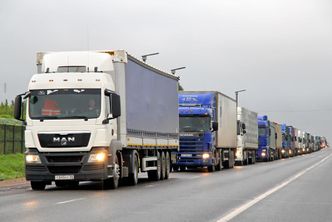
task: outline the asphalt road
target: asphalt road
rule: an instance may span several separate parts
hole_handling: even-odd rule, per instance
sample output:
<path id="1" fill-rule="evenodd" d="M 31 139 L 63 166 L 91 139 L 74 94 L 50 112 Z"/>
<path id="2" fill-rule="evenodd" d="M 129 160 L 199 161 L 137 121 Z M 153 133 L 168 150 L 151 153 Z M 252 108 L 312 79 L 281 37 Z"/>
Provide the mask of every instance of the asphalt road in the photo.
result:
<path id="1" fill-rule="evenodd" d="M 121 187 L 116 190 L 102 190 L 100 183 L 84 183 L 77 189 L 72 190 L 56 188 L 52 186 L 45 191 L 34 191 L 26 187 L 0 190 L 0 221 L 54 221 L 58 222 L 73 221 L 214 221 L 220 222 L 229 220 L 234 222 L 251 221 L 302 221 L 332 221 L 332 193 L 331 189 L 332 179 L 332 149 L 327 149 L 315 153 L 283 160 L 241 167 L 214 173 L 210 173 L 202 171 L 179 173 L 173 173 L 168 181 L 152 182 L 148 181 L 143 173 L 139 184 L 134 187 Z"/>

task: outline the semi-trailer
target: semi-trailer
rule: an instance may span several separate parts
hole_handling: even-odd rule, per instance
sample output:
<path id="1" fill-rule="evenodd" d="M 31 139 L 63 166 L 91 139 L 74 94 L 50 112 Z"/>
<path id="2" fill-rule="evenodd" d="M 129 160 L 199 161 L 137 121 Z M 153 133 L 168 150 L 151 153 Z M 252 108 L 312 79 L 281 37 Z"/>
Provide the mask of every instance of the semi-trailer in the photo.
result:
<path id="1" fill-rule="evenodd" d="M 133 185 L 138 184 L 138 172 L 147 172 L 150 179 L 155 180 L 168 179 L 171 161 L 170 153 L 177 151 L 179 146 L 178 133 L 179 124 L 178 109 L 178 77 L 155 68 L 139 60 L 122 50 L 109 50 L 105 51 L 37 53 L 37 65 L 38 73 L 32 76 L 27 92 L 16 97 L 15 102 L 15 115 L 16 119 L 22 119 L 22 99 L 26 99 L 26 116 L 25 145 L 27 149 L 25 156 L 26 179 L 31 182 L 32 190 L 42 190 L 54 181 L 57 186 L 78 185 L 79 181 L 102 181 L 105 186 L 117 188 L 121 179 L 125 183 Z"/>
<path id="2" fill-rule="evenodd" d="M 235 154 L 237 146 L 237 127 L 236 104 L 235 100 L 219 92 L 213 91 L 180 91 L 179 96 L 180 142 L 180 148 L 178 152 L 174 153 L 176 157 L 176 161 L 172 162 L 174 170 L 184 170 L 187 168 L 192 168 L 207 167 L 210 172 L 224 168 L 233 168 L 235 161 Z"/>
<path id="3" fill-rule="evenodd" d="M 237 107 L 237 144 L 236 159 L 236 163 L 240 165 L 253 164 L 256 162 L 256 152 L 258 148 L 258 130 L 257 113 L 242 107 Z"/>
<path id="4" fill-rule="evenodd" d="M 275 159 L 276 157 L 276 144 L 275 131 L 275 127 L 270 122 L 267 115 L 258 115 L 258 125 L 259 135 L 258 140 L 259 144 L 258 149 L 256 155 L 256 159 L 260 161 L 271 161 Z"/>

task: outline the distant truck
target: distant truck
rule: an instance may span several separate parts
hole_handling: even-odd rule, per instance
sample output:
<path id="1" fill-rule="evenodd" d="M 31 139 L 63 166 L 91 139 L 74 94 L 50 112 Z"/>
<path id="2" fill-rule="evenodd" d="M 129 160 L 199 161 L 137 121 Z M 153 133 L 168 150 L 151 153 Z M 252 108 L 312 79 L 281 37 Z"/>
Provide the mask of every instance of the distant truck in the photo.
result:
<path id="1" fill-rule="evenodd" d="M 282 130 L 282 135 L 283 139 L 282 144 L 283 148 L 282 149 L 282 158 L 288 158 L 290 156 L 291 150 L 291 140 L 290 129 L 286 124 L 282 124 L 281 126 Z"/>
<path id="2" fill-rule="evenodd" d="M 122 50 L 108 51 L 70 52 L 37 53 L 37 60 L 38 74 L 33 75 L 29 83 L 28 91 L 16 97 L 15 104 L 15 118 L 22 119 L 22 97 L 27 100 L 26 117 L 25 144 L 27 151 L 25 157 L 26 179 L 31 182 L 32 190 L 42 190 L 54 181 L 57 186 L 78 185 L 79 181 L 103 181 L 105 186 L 117 188 L 120 180 L 131 185 L 137 184 L 139 172 L 147 172 L 150 180 L 168 179 L 171 161 L 170 153 L 177 151 L 179 146 L 178 133 L 179 126 L 177 89 L 178 85 L 178 78 L 173 75 L 159 70 L 139 60 Z"/>
<path id="3" fill-rule="evenodd" d="M 282 132 L 281 125 L 277 123 L 273 122 L 272 123 L 275 129 L 275 138 L 276 146 L 275 144 L 276 150 L 276 158 L 274 159 L 281 159 L 282 157 Z"/>
<path id="4" fill-rule="evenodd" d="M 296 135 L 295 128 L 292 126 L 286 126 L 289 128 L 290 144 L 289 155 L 290 157 L 294 157 L 296 154 Z"/>
<path id="5" fill-rule="evenodd" d="M 219 92 L 213 91 L 183 91 L 179 93 L 179 107 L 180 129 L 180 148 L 176 154 L 176 161 L 173 162 L 173 170 L 190 168 L 207 167 L 210 172 L 223 168 L 233 168 L 235 161 L 235 155 L 237 144 L 237 129 L 236 104 L 235 100 Z"/>
<path id="6" fill-rule="evenodd" d="M 258 130 L 257 113 L 251 111 L 242 107 L 238 107 L 237 110 L 237 144 L 236 159 L 236 163 L 240 165 L 253 164 L 256 162 L 256 152 L 258 148 Z"/>
<path id="7" fill-rule="evenodd" d="M 267 115 L 258 115 L 258 123 L 259 135 L 258 139 L 259 143 L 258 149 L 256 155 L 257 160 L 264 161 L 271 161 L 277 159 L 276 146 L 276 140 L 275 136 L 276 130 L 274 126 L 270 122 Z"/>

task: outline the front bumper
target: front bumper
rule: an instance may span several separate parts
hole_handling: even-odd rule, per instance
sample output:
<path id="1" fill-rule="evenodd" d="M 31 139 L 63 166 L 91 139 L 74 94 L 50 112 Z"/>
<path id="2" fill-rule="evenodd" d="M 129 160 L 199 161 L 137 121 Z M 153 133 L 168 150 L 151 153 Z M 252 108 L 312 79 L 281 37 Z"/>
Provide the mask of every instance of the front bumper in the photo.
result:
<path id="1" fill-rule="evenodd" d="M 213 158 L 211 153 L 209 153 L 210 157 L 211 158 L 203 159 L 202 157 L 203 153 L 183 153 L 179 152 L 174 154 L 176 156 L 176 160 L 173 164 L 173 165 L 178 166 L 197 167 L 204 167 L 211 166 L 215 164 L 214 162 L 215 162 L 214 158 Z"/>
<path id="2" fill-rule="evenodd" d="M 40 164 L 27 164 L 27 162 L 25 166 L 26 174 L 26 180 L 31 181 L 55 181 L 55 176 L 68 175 L 73 176 L 73 180 L 80 181 L 99 181 L 104 180 L 110 177 L 109 175 L 113 175 L 113 166 L 108 167 L 107 162 L 101 163 L 88 163 L 88 159 L 91 154 L 89 152 L 79 153 L 38 153 L 40 158 L 41 162 Z"/>

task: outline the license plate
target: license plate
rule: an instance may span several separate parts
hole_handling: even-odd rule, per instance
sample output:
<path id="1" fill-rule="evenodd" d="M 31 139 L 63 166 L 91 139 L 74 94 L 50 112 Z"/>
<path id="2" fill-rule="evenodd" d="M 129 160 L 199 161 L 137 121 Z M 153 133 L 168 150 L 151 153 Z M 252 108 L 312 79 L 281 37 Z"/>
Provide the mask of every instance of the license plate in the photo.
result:
<path id="1" fill-rule="evenodd" d="M 74 175 L 56 175 L 55 178 L 55 180 L 74 180 Z"/>
<path id="2" fill-rule="evenodd" d="M 181 157 L 192 157 L 192 154 L 181 154 Z"/>

